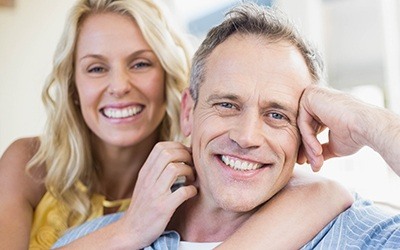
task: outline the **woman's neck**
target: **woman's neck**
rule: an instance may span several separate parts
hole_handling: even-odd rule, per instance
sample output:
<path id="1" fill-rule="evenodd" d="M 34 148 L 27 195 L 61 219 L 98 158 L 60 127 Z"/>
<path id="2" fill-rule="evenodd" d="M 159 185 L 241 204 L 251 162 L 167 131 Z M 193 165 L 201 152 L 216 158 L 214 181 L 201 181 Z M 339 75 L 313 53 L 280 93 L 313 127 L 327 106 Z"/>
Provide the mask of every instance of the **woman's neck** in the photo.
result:
<path id="1" fill-rule="evenodd" d="M 98 179 L 98 183 L 95 188 L 95 192 L 105 195 L 107 199 L 112 200 L 122 199 L 131 197 L 137 180 L 138 174 L 154 146 L 159 138 L 153 135 L 138 144 L 126 147 L 121 147 L 110 145 L 98 140 L 94 139 L 93 144 L 94 157 L 97 170 Z"/>

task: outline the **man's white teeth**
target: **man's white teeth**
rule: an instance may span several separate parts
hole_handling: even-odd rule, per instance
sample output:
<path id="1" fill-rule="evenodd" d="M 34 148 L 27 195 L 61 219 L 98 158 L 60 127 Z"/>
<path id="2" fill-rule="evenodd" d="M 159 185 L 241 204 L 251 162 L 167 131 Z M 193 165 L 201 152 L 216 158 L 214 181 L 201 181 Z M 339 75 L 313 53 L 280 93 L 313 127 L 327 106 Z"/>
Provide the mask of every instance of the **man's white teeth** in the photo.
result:
<path id="1" fill-rule="evenodd" d="M 222 161 L 228 166 L 236 170 L 244 171 L 249 170 L 255 170 L 261 167 L 263 165 L 258 163 L 253 163 L 241 160 L 231 158 L 228 156 L 224 156 L 224 154 L 221 158 Z"/>
<path id="2" fill-rule="evenodd" d="M 117 119 L 126 118 L 133 116 L 141 112 L 143 108 L 140 106 L 130 106 L 132 107 L 127 107 L 122 109 L 110 108 L 105 108 L 103 111 L 104 115 L 109 118 L 113 118 Z"/>

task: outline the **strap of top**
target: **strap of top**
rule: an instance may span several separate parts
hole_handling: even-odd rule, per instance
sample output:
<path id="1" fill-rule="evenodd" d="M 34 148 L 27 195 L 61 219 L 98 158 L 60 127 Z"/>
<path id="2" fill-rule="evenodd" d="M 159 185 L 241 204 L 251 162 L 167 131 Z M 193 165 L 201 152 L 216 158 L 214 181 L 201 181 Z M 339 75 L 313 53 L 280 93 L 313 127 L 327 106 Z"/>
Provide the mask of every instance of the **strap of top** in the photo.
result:
<path id="1" fill-rule="evenodd" d="M 92 198 L 93 208 L 100 211 L 94 212 L 95 216 L 102 215 L 103 213 L 102 208 L 110 208 L 119 207 L 118 212 L 127 210 L 128 207 L 131 201 L 131 199 L 130 198 L 117 200 L 113 201 L 108 201 L 104 195 L 97 194 L 93 194 Z M 84 192 L 87 192 L 87 187 L 80 181 L 79 180 L 76 184 L 77 188 Z"/>

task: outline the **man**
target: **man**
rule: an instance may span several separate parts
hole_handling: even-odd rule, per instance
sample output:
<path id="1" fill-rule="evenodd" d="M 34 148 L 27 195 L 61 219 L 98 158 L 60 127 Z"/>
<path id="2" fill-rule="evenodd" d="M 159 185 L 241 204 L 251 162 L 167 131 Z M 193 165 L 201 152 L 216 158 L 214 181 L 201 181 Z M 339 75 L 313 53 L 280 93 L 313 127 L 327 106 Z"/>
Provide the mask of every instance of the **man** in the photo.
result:
<path id="1" fill-rule="evenodd" d="M 395 146 L 400 144 L 399 140 L 392 142 L 394 136 L 400 137 L 400 120 L 385 110 L 372 117 L 368 111 L 377 113 L 376 108 L 367 107 L 339 94 L 311 86 L 320 80 L 322 69 L 318 56 L 298 35 L 284 28 L 278 14 L 262 10 L 254 5 L 236 8 L 222 24 L 212 29 L 196 53 L 193 63 L 190 92 L 186 91 L 182 101 L 182 127 L 187 136 L 191 135 L 193 158 L 199 182 L 199 194 L 182 205 L 177 212 L 180 218 L 173 228 L 177 230 L 184 241 L 197 242 L 223 242 L 256 211 L 259 205 L 267 201 L 287 184 L 297 158 L 302 163 L 306 157 L 317 171 L 324 159 L 355 153 L 365 144 L 379 151 L 395 170 L 400 166 Z M 350 245 L 384 247 L 400 246 L 399 215 L 386 222 L 391 226 L 376 226 L 384 216 L 374 209 L 356 202 L 355 207 L 336 218 L 342 225 L 333 222 L 308 246 L 325 248 L 329 246 L 346 247 Z M 367 125 L 376 123 L 376 117 L 382 117 L 381 121 L 393 120 L 398 127 L 382 140 L 382 133 L 372 135 Z M 330 143 L 321 147 L 314 137 L 320 126 L 317 121 L 331 128 Z M 336 239 L 338 228 L 353 232 L 340 235 L 345 239 Z M 297 154 L 301 140 L 299 126 L 304 140 L 304 150 Z M 380 126 L 373 133 L 387 131 L 385 125 Z M 304 95 L 299 108 L 299 99 L 306 88 Z M 362 228 L 364 232 L 355 232 L 355 228 Z M 357 214 L 368 218 L 358 219 Z M 298 109 L 300 122 L 297 126 Z"/>
<path id="2" fill-rule="evenodd" d="M 307 160 L 317 171 L 325 159 L 354 153 L 364 145 L 369 146 L 378 151 L 395 171 L 400 175 L 400 161 L 396 151 L 400 146 L 400 118 L 388 111 L 365 105 L 343 94 L 316 86 L 321 79 L 323 68 L 319 55 L 301 37 L 296 31 L 289 28 L 279 14 L 252 4 L 245 4 L 231 11 L 224 22 L 210 31 L 194 57 L 190 89 L 183 93 L 181 124 L 185 135 L 190 136 L 199 189 L 198 195 L 185 203 L 175 212 L 180 216 L 172 219 L 169 228 L 179 232 L 182 241 L 195 243 L 186 247 L 214 247 L 224 241 L 255 213 L 261 204 L 266 202 L 286 185 L 291 175 L 295 162 L 303 163 Z M 365 248 L 400 248 L 400 215 L 389 217 L 368 203 L 358 198 L 353 206 L 334 220 L 303 248 L 346 248 L 350 247 Z M 166 242 L 177 244 L 180 238 L 175 232 L 167 232 L 152 247 L 164 249 Z M 330 142 L 321 146 L 315 136 L 324 126 L 330 127 Z M 246 249 L 240 242 L 228 242 L 234 249 Z M 253 237 L 256 242 L 263 236 L 261 232 Z"/>
<path id="3" fill-rule="evenodd" d="M 200 242 L 223 241 L 248 219 L 255 212 L 259 205 L 266 202 L 287 184 L 292 174 L 301 140 L 296 121 L 301 94 L 307 86 L 319 80 L 318 62 L 307 44 L 294 31 L 282 29 L 286 26 L 278 22 L 279 14 L 267 12 L 260 19 L 261 10 L 251 4 L 245 8 L 238 8 L 233 11 L 228 19 L 211 31 L 194 56 L 190 89 L 183 93 L 181 127 L 186 136 L 191 136 L 193 160 L 199 182 L 199 192 L 197 196 L 189 200 L 178 209 L 179 221 L 174 228 L 179 232 L 183 240 Z M 278 23 L 274 28 L 271 24 Z M 309 70 L 307 64 L 312 65 Z"/>

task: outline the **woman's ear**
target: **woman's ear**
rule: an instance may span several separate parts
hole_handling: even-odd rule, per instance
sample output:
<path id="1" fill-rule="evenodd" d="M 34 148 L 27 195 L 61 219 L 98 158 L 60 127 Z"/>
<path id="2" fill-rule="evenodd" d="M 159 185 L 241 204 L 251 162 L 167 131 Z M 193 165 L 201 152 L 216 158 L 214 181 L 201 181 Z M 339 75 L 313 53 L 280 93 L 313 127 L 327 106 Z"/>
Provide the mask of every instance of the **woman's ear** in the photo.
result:
<path id="1" fill-rule="evenodd" d="M 80 106 L 79 95 L 75 86 L 71 87 L 72 89 L 72 98 L 73 102 L 76 106 Z"/>
<path id="2" fill-rule="evenodd" d="M 193 113 L 194 101 L 191 96 L 188 88 L 183 91 L 182 95 L 181 104 L 181 113 L 180 118 L 181 130 L 183 134 L 187 137 L 191 135 L 192 128 L 193 124 Z"/>

